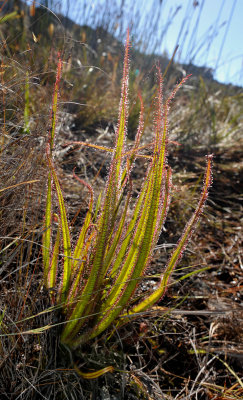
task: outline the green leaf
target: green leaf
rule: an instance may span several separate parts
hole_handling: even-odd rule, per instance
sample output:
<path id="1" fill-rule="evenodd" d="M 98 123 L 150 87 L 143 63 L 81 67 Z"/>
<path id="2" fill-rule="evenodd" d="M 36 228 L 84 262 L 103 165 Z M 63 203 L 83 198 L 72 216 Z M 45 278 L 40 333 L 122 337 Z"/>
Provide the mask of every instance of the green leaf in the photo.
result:
<path id="1" fill-rule="evenodd" d="M 47 288 L 49 288 L 48 277 L 50 261 L 51 243 L 51 234 L 52 212 L 52 182 L 51 173 L 49 173 L 48 176 L 48 184 L 47 191 L 46 204 L 45 219 L 44 223 L 43 244 L 43 255 L 44 277 L 44 283 Z"/>
<path id="2" fill-rule="evenodd" d="M 14 11 L 10 13 L 1 17 L 0 18 L 0 24 L 2 24 L 9 20 L 19 18 L 17 11 Z"/>
<path id="3" fill-rule="evenodd" d="M 47 154 L 47 157 L 53 178 L 56 190 L 58 196 L 58 200 L 60 215 L 61 226 L 62 230 L 63 252 L 64 259 L 63 264 L 63 270 L 61 280 L 61 301 L 65 301 L 67 296 L 70 283 L 71 269 L 71 243 L 69 229 L 68 225 L 66 211 L 63 196 L 55 170 L 51 160 Z"/>
<path id="4" fill-rule="evenodd" d="M 179 241 L 177 246 L 172 255 L 164 273 L 161 279 L 158 289 L 156 290 L 149 296 L 137 305 L 133 307 L 130 312 L 131 314 L 136 313 L 143 311 L 147 309 L 157 302 L 164 294 L 168 285 L 168 282 L 173 270 L 177 264 L 180 259 L 191 236 L 194 228 L 197 222 L 205 204 L 208 194 L 208 190 L 211 183 L 212 175 L 212 156 L 208 156 L 208 160 L 207 165 L 205 176 L 205 181 L 200 200 L 196 209 L 190 220 L 187 225 Z"/>

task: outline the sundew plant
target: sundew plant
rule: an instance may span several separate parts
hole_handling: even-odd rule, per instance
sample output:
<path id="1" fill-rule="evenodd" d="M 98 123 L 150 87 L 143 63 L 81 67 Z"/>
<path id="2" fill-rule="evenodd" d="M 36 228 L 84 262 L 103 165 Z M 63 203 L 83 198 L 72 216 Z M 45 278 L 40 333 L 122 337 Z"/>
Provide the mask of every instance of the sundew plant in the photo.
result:
<path id="1" fill-rule="evenodd" d="M 88 210 L 76 243 L 72 239 L 62 192 L 56 172 L 53 156 L 57 110 L 62 63 L 59 59 L 53 98 L 50 132 L 46 154 L 49 169 L 47 191 L 43 243 L 44 285 L 49 291 L 53 304 L 62 308 L 65 322 L 60 341 L 72 350 L 94 338 L 113 325 L 118 325 L 128 317 L 133 318 L 139 313 L 149 309 L 162 298 L 168 286 L 169 279 L 175 267 L 179 261 L 197 223 L 206 201 L 211 180 L 211 172 L 212 156 L 208 156 L 203 188 L 197 207 L 186 226 L 166 266 L 156 289 L 138 300 L 134 296 L 135 290 L 141 281 L 145 270 L 149 265 L 169 208 L 172 183 L 171 170 L 167 162 L 168 130 L 168 114 L 171 101 L 180 87 L 187 78 L 178 83 L 168 98 L 163 100 L 163 77 L 157 68 L 158 82 L 154 113 L 155 119 L 153 131 L 153 140 L 147 168 L 139 194 L 133 205 L 132 198 L 132 184 L 131 173 L 136 157 L 142 157 L 140 142 L 143 130 L 143 103 L 141 98 L 141 112 L 135 140 L 131 150 L 126 148 L 126 129 L 128 113 L 129 47 L 129 33 L 128 31 L 125 52 L 119 114 L 115 135 L 115 142 L 106 185 L 95 207 L 92 187 L 74 174 L 74 178 L 88 189 L 90 197 Z M 58 200 L 58 215 L 53 212 L 54 191 Z M 58 227 L 55 233 L 52 229 L 54 219 Z"/>

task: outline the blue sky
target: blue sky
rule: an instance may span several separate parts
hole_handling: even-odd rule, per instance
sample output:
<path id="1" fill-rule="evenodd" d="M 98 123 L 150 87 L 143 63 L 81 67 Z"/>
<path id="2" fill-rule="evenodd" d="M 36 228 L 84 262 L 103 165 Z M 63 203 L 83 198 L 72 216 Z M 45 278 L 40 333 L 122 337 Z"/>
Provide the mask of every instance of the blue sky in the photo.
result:
<path id="1" fill-rule="evenodd" d="M 243 0 L 71 0 L 57 1 L 53 0 L 53 4 L 58 4 L 62 11 L 66 12 L 66 6 L 69 2 L 69 17 L 82 25 L 82 14 L 81 10 L 84 4 L 90 6 L 96 13 L 107 12 L 115 6 L 119 9 L 121 2 L 125 3 L 124 25 L 129 25 L 139 9 L 140 17 L 140 30 L 143 31 L 143 22 L 146 23 L 153 14 L 156 14 L 155 10 L 161 5 L 161 13 L 153 32 L 154 40 L 160 38 L 167 23 L 166 35 L 163 35 L 163 40 L 157 45 L 157 53 L 161 54 L 166 51 L 170 58 L 177 43 L 180 46 L 175 60 L 183 62 L 189 62 L 192 57 L 195 65 L 212 67 L 215 70 L 214 77 L 221 82 L 230 83 L 243 86 Z M 172 22 L 168 27 L 168 22 L 173 14 Z"/>
<path id="2" fill-rule="evenodd" d="M 181 60 L 186 59 L 187 49 L 191 49 L 190 45 L 198 45 L 204 36 L 207 44 L 195 57 L 194 63 L 198 65 L 205 65 L 210 66 L 214 69 L 216 66 L 215 78 L 224 82 L 232 82 L 238 85 L 243 85 L 243 0 L 205 0 L 203 4 L 200 0 L 198 7 L 192 7 L 194 10 L 191 16 L 190 29 L 185 44 L 181 43 L 183 40 L 184 29 L 178 43 L 182 49 Z M 178 34 L 187 9 L 188 1 L 172 0 L 167 0 L 166 5 L 164 9 L 169 13 L 170 8 L 181 5 L 182 7 L 176 16 L 174 22 L 168 30 L 163 47 L 171 54 L 178 40 Z M 201 5 L 203 6 L 199 22 L 197 25 L 197 16 L 200 10 Z M 191 37 L 191 33 L 196 23 L 197 29 L 195 36 Z M 212 40 L 209 39 L 209 28 L 214 35 Z M 163 19 L 166 20 L 166 14 Z"/>

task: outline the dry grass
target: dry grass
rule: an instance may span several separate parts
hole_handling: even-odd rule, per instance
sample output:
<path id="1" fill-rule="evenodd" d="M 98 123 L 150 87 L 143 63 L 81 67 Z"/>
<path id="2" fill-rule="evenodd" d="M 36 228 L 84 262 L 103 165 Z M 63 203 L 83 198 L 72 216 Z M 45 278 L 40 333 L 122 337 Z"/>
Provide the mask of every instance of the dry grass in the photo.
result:
<path id="1" fill-rule="evenodd" d="M 39 57 L 47 63 L 33 66 L 15 49 L 12 41 L 8 54 L 2 49 L 1 83 L 3 88 L 1 98 L 1 142 L 0 165 L 1 174 L 0 209 L 1 235 L 0 244 L 0 280 L 1 284 L 0 313 L 0 393 L 2 399 L 156 399 L 181 400 L 185 399 L 240 400 L 243 394 L 242 380 L 243 338 L 241 309 L 242 277 L 242 164 L 240 148 L 240 136 L 242 132 L 242 95 L 237 89 L 235 94 L 227 93 L 227 87 L 216 93 L 211 86 L 201 81 L 198 88 L 185 88 L 171 112 L 171 139 L 181 142 L 181 146 L 172 145 L 170 161 L 175 173 L 174 196 L 168 220 L 160 240 L 167 245 L 157 249 L 152 266 L 140 291 L 147 290 L 158 281 L 157 274 L 163 270 L 166 259 L 196 201 L 195 193 L 200 185 L 203 157 L 210 147 L 214 152 L 214 180 L 210 193 L 210 198 L 203 218 L 185 257 L 176 270 L 163 303 L 148 314 L 141 315 L 137 321 L 126 325 L 118 331 L 108 332 L 72 355 L 58 343 L 62 320 L 58 311 L 50 308 L 47 294 L 43 288 L 43 275 L 41 259 L 41 248 L 46 170 L 44 158 L 44 146 L 49 119 L 49 106 L 51 102 L 51 89 L 54 78 L 53 60 Z M 94 187 L 96 194 L 105 183 L 109 158 L 105 154 L 86 148 L 65 147 L 64 143 L 71 140 L 83 140 L 110 147 L 112 143 L 114 118 L 117 113 L 119 79 L 114 79 L 114 61 L 103 66 L 104 71 L 98 70 L 91 79 L 96 89 L 76 91 L 71 86 L 77 86 L 79 77 L 74 67 L 80 57 L 72 57 L 71 69 L 64 76 L 61 92 L 63 101 L 76 101 L 96 107 L 97 119 L 92 112 L 86 113 L 81 106 L 75 109 L 60 106 L 58 138 L 55 153 L 59 176 L 65 193 L 74 233 L 84 215 L 88 203 L 85 192 L 80 193 L 78 185 L 69 185 L 73 166 Z M 30 134 L 24 133 L 24 88 L 27 67 L 30 71 Z M 92 381 L 83 380 L 75 371 L 74 364 L 84 371 L 98 370 L 105 365 L 114 365 L 115 371 Z M 143 161 L 139 161 L 134 173 L 139 186 L 142 177 Z M 147 109 L 149 115 L 143 140 L 149 143 L 151 115 Z M 205 267 L 209 268 L 182 280 L 185 275 Z M 89 78 L 88 69 L 83 75 L 82 86 Z M 153 92 L 151 87 L 144 95 L 150 100 Z M 141 81 L 143 88 L 147 81 Z"/>

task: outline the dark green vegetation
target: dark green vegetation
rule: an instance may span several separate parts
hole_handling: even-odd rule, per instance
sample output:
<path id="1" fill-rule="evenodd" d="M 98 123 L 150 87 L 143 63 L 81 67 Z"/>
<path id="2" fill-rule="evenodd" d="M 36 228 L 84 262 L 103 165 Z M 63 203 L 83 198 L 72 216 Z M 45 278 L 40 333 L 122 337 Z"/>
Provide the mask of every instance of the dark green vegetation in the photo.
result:
<path id="1" fill-rule="evenodd" d="M 85 146 L 66 144 L 74 140 L 112 148 L 114 144 L 114 132 L 119 105 L 123 54 L 123 45 L 104 31 L 97 33 L 87 27 L 70 26 L 66 31 L 51 13 L 40 15 L 36 9 L 36 16 L 29 19 L 28 14 L 11 14 L 1 25 L 1 154 L 0 158 L 1 176 L 0 198 L 1 204 L 1 246 L 0 250 L 1 298 L 0 392 L 3 399 L 138 399 L 242 399 L 242 324 L 240 309 L 242 283 L 241 235 L 242 201 L 242 92 L 240 88 L 227 87 L 195 75 L 181 88 L 170 109 L 169 163 L 173 169 L 173 195 L 167 220 L 159 239 L 152 263 L 146 272 L 137 294 L 143 299 L 144 294 L 154 289 L 185 224 L 196 207 L 203 178 L 205 154 L 214 153 L 214 179 L 207 206 L 187 251 L 174 272 L 165 296 L 153 309 L 114 331 L 108 330 L 73 353 L 58 342 L 63 328 L 63 315 L 52 307 L 49 294 L 43 285 L 42 241 L 46 196 L 47 169 L 45 151 L 51 121 L 50 115 L 59 49 L 63 60 L 63 70 L 60 89 L 54 158 L 56 171 L 63 191 L 73 238 L 77 237 L 89 206 L 89 190 L 73 179 L 73 171 L 93 187 L 95 199 L 106 184 L 110 157 L 107 152 Z M 139 118 L 140 105 L 138 95 L 140 89 L 144 102 L 144 128 L 141 140 L 143 146 L 152 141 L 153 111 L 151 105 L 156 95 L 155 67 L 151 72 L 154 60 L 131 50 L 130 85 L 129 89 L 128 144 L 133 145 Z M 136 199 L 146 170 L 146 161 L 139 157 L 132 172 L 133 184 L 132 201 Z M 165 78 L 164 92 L 167 96 L 181 77 L 176 65 L 172 65 Z M 91 381 L 84 379 L 85 374 L 111 366 L 115 369 Z M 145 147 L 144 154 L 150 155 L 150 147 Z M 53 233 L 58 229 L 54 220 Z"/>

